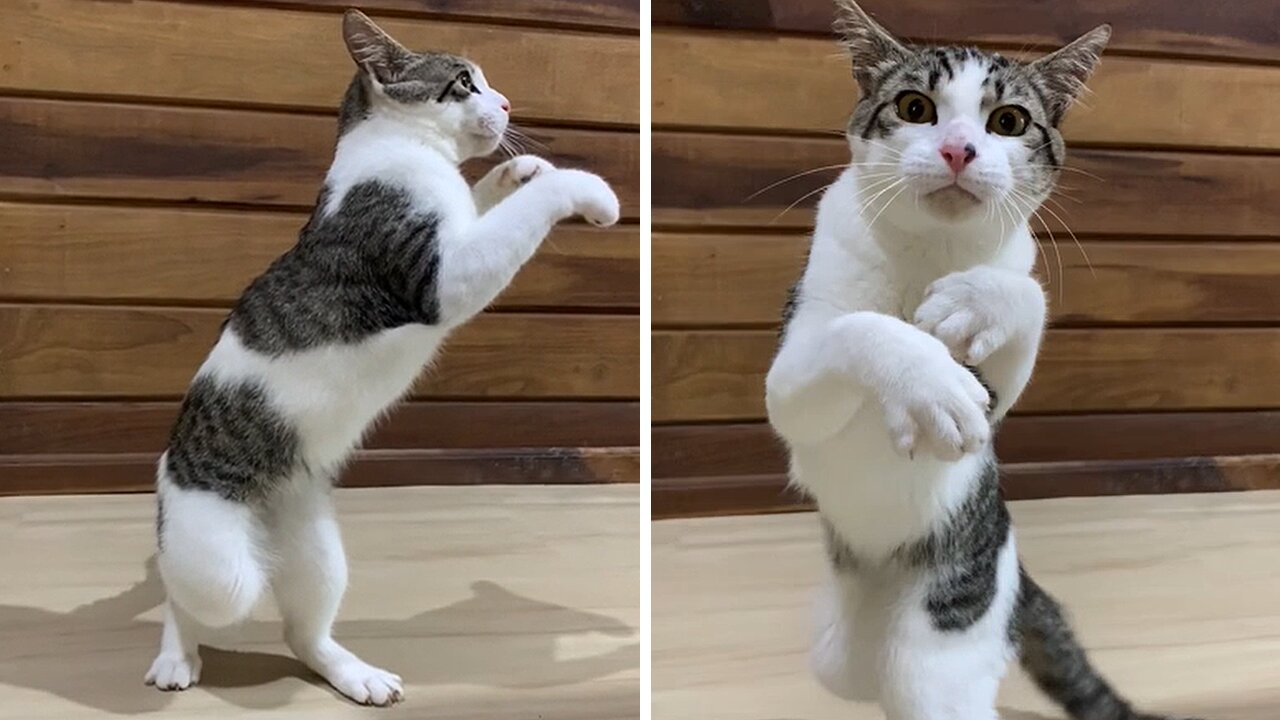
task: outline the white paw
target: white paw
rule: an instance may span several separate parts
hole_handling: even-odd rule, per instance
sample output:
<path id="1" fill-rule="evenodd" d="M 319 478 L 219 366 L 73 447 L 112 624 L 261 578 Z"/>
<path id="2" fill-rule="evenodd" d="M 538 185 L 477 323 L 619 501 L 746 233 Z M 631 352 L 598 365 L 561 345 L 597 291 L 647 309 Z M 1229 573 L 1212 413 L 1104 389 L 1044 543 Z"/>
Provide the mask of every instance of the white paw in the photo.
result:
<path id="1" fill-rule="evenodd" d="M 387 706 L 400 702 L 404 697 L 403 682 L 400 676 L 356 660 L 351 660 L 341 664 L 325 675 L 327 680 L 340 692 L 355 702 L 366 705 Z"/>
<path id="2" fill-rule="evenodd" d="M 603 227 L 611 226 L 617 222 L 620 216 L 620 204 L 616 195 L 607 183 L 600 177 L 591 173 L 575 170 L 559 170 L 572 204 L 573 212 L 579 215 L 592 224 Z"/>
<path id="3" fill-rule="evenodd" d="M 541 174 L 550 172 L 556 169 L 551 163 L 539 157 L 531 155 L 523 155 L 512 158 L 499 166 L 498 186 L 504 190 L 511 191 L 527 183 Z"/>
<path id="4" fill-rule="evenodd" d="M 983 448 L 990 440 L 991 430 L 987 415 L 990 395 L 973 373 L 946 355 L 944 348 L 937 346 L 937 352 L 922 357 L 903 373 L 902 379 L 880 397 L 892 443 L 899 454 L 913 458 L 918 448 L 924 447 L 941 460 L 953 461 Z"/>
<path id="5" fill-rule="evenodd" d="M 185 656 L 174 654 L 162 653 L 154 661 L 144 678 L 146 684 L 151 685 L 162 691 L 184 690 L 198 683 L 201 667 L 201 662 L 198 656 Z"/>
<path id="6" fill-rule="evenodd" d="M 1032 278 L 987 268 L 977 268 L 945 276 L 930 285 L 914 319 L 917 327 L 942 341 L 957 360 L 974 367 L 986 360 L 991 354 L 1005 345 L 1020 331 L 1039 333 L 1043 327 L 1045 304 L 1042 289 Z"/>

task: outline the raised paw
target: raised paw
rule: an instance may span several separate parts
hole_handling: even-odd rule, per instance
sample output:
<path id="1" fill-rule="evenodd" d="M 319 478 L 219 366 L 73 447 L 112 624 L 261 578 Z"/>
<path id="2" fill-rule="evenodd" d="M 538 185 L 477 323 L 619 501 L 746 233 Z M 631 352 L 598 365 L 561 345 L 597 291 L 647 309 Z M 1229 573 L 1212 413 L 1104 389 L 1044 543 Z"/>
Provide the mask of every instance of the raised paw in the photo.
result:
<path id="1" fill-rule="evenodd" d="M 615 193 L 603 179 L 591 173 L 575 170 L 559 170 L 558 173 L 565 185 L 565 191 L 568 192 L 574 213 L 582 216 L 585 220 L 594 225 L 604 227 L 614 225 L 620 217 L 620 203 Z"/>
<path id="2" fill-rule="evenodd" d="M 198 683 L 201 667 L 201 662 L 198 656 L 185 656 L 178 654 L 161 653 L 153 662 L 144 679 L 145 683 L 163 691 L 179 691 L 184 690 Z"/>
<path id="3" fill-rule="evenodd" d="M 991 427 L 986 415 L 990 397 L 986 389 L 971 372 L 948 358 L 944 362 L 932 363 L 919 367 L 914 381 L 903 384 L 897 392 L 882 399 L 886 422 L 895 449 L 904 456 L 913 458 L 921 446 L 942 460 L 953 461 L 980 450 L 991 440 Z"/>
<path id="4" fill-rule="evenodd" d="M 935 337 L 946 345 L 953 357 L 965 364 L 978 365 L 1020 333 L 1039 335 L 1043 328 L 1045 308 L 1043 292 L 1032 278 L 989 268 L 976 268 L 971 270 L 945 276 L 929 286 L 914 318 L 917 327 Z"/>
<path id="5" fill-rule="evenodd" d="M 400 676 L 356 660 L 352 660 L 344 663 L 325 674 L 328 681 L 341 693 L 356 703 L 377 706 L 388 706 L 399 702 L 404 699 L 403 682 Z"/>
<path id="6" fill-rule="evenodd" d="M 554 165 L 542 158 L 531 155 L 522 155 L 511 159 L 503 163 L 499 168 L 498 185 L 504 190 L 510 192 L 530 181 L 541 174 L 555 170 Z"/>

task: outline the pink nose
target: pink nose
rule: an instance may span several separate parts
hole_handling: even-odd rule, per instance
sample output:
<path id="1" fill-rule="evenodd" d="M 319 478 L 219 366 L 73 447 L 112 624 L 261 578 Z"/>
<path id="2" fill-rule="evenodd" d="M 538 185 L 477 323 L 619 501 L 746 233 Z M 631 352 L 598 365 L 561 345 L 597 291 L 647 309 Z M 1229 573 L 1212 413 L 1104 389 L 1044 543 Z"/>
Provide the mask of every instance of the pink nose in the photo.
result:
<path id="1" fill-rule="evenodd" d="M 940 153 L 954 174 L 958 176 L 977 155 L 976 149 L 972 143 L 961 144 L 957 143 L 946 143 L 940 149 Z"/>
<path id="2" fill-rule="evenodd" d="M 506 100 L 502 100 L 501 107 L 504 112 L 510 112 L 510 103 Z"/>

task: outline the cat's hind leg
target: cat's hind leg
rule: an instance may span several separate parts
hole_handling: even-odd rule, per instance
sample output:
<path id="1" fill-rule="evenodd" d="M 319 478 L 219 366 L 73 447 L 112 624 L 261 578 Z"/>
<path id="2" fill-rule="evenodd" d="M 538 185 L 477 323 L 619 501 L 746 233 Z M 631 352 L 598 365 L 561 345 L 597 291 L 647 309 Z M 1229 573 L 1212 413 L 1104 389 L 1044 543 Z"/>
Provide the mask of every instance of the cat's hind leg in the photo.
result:
<path id="1" fill-rule="evenodd" d="M 864 593 L 857 576 L 836 569 L 819 589 L 815 607 L 815 632 L 810 653 L 810 667 L 815 677 L 826 690 L 843 699 L 862 702 L 875 702 L 878 698 L 877 678 L 878 636 L 882 636 L 882 629 L 876 627 L 864 603 Z"/>
<path id="2" fill-rule="evenodd" d="M 160 651 L 145 679 L 161 689 L 184 689 L 198 681 L 200 668 L 195 635 L 199 626 L 214 628 L 229 626 L 247 619 L 266 588 L 267 578 L 261 547 L 261 521 L 248 504 L 225 499 L 211 490 L 176 487 L 161 468 L 158 484 L 159 502 L 157 565 L 167 593 L 166 616 Z"/>
<path id="3" fill-rule="evenodd" d="M 347 585 L 348 573 L 345 555 L 328 488 L 299 487 L 280 498 L 272 525 L 272 545 L 279 561 L 271 583 L 284 620 L 286 643 L 300 660 L 344 695 L 357 703 L 382 706 L 399 702 L 403 697 L 403 683 L 399 676 L 366 663 L 334 640 L 332 636 L 333 625 Z"/>
<path id="4" fill-rule="evenodd" d="M 887 720 L 999 720 L 995 705 L 999 685 L 1014 655 L 1009 629 L 1018 590 L 1018 566 L 1011 536 L 990 573 L 971 574 L 972 568 L 956 568 L 951 580 L 940 584 L 936 578 L 924 580 L 908 590 L 889 628 L 882 662 L 880 698 Z"/>

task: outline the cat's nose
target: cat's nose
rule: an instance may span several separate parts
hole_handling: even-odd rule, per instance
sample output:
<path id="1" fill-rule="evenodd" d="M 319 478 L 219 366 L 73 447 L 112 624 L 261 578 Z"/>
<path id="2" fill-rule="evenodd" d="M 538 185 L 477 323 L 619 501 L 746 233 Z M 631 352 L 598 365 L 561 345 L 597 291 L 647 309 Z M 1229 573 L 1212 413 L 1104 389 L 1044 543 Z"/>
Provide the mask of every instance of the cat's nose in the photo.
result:
<path id="1" fill-rule="evenodd" d="M 501 104 L 501 109 L 505 112 L 510 113 L 510 104 L 508 100 L 504 99 Z"/>
<path id="2" fill-rule="evenodd" d="M 977 156 L 976 147 L 971 143 L 946 143 L 940 149 L 940 153 L 954 174 L 958 176 Z"/>

